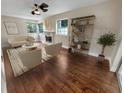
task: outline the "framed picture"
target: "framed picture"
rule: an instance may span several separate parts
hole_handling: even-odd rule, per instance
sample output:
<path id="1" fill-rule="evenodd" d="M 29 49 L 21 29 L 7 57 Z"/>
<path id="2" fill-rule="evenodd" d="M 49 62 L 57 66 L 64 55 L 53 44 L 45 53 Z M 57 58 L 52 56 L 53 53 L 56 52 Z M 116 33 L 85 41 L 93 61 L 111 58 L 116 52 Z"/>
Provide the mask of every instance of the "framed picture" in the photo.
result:
<path id="1" fill-rule="evenodd" d="M 12 22 L 5 22 L 5 27 L 8 34 L 9 35 L 14 35 L 19 34 L 19 31 L 18 31 L 16 23 Z"/>

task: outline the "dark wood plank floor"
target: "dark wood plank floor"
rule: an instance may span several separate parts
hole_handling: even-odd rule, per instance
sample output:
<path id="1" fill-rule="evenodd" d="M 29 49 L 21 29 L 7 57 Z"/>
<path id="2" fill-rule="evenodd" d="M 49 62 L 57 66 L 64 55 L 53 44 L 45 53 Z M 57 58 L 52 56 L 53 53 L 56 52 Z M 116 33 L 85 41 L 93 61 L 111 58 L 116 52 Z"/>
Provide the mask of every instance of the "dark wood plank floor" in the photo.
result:
<path id="1" fill-rule="evenodd" d="M 60 54 L 56 57 L 51 59 L 46 62 L 45 62 L 33 69 L 27 72 L 22 75 L 15 78 L 9 61 L 8 56 L 6 52 L 6 48 L 3 49 L 4 52 L 3 52 L 5 64 L 5 70 L 7 83 L 7 87 L 8 93 L 120 93 L 119 90 L 117 79 L 115 73 L 109 72 L 109 65 L 107 61 L 105 62 L 97 62 L 97 61 L 96 57 L 91 56 L 71 55 L 66 52 L 68 51 L 63 49 Z"/>

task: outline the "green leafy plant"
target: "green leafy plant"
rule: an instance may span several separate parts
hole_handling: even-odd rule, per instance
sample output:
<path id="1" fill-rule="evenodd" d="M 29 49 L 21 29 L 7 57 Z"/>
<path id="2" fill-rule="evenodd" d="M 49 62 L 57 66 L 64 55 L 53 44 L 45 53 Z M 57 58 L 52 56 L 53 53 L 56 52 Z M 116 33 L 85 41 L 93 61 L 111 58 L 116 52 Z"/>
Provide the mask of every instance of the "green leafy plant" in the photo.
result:
<path id="1" fill-rule="evenodd" d="M 103 46 L 102 47 L 101 55 L 104 55 L 104 50 L 106 46 L 112 46 L 116 41 L 115 36 L 116 35 L 110 32 L 109 33 L 105 33 L 105 34 L 100 36 L 98 39 L 97 43 Z"/>

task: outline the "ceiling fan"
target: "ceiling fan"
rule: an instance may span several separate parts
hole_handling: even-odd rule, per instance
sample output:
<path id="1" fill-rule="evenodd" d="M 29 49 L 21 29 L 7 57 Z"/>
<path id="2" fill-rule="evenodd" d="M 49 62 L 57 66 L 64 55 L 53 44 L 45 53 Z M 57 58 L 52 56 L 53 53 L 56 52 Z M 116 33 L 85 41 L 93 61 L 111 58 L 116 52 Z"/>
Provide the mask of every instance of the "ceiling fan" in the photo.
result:
<path id="1" fill-rule="evenodd" d="M 34 4 L 34 8 L 31 12 L 32 15 L 40 15 L 40 11 L 42 10 L 43 12 L 47 12 L 48 11 L 47 7 L 48 9 L 48 5 L 45 3 L 40 4 L 42 5 Z"/>

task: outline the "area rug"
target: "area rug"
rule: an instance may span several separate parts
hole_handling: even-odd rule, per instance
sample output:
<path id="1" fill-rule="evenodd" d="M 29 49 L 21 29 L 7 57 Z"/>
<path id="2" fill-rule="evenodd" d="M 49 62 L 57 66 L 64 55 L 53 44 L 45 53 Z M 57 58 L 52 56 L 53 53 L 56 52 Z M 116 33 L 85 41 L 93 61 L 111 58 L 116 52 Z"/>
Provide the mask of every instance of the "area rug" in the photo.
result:
<path id="1" fill-rule="evenodd" d="M 23 48 L 18 48 L 14 49 L 8 49 L 7 51 L 11 66 L 12 66 L 12 69 L 15 77 L 19 76 L 20 75 L 29 70 L 26 66 L 24 66 L 19 56 L 19 52 L 23 51 Z M 42 50 L 41 54 L 42 52 L 41 63 L 42 63 L 46 61 L 51 58 L 50 54 L 49 57 L 46 53 L 44 48 L 40 49 Z"/>
<path id="2" fill-rule="evenodd" d="M 8 49 L 7 51 L 10 62 L 10 63 L 12 67 L 13 72 L 15 77 L 20 75 L 25 72 L 29 70 L 22 64 L 20 57 L 19 59 L 19 55 L 18 55 L 21 49 L 21 48 L 18 49 Z"/>

